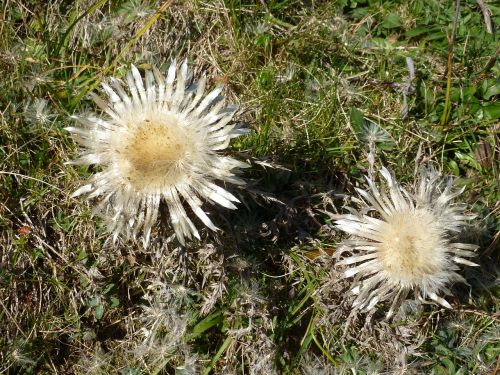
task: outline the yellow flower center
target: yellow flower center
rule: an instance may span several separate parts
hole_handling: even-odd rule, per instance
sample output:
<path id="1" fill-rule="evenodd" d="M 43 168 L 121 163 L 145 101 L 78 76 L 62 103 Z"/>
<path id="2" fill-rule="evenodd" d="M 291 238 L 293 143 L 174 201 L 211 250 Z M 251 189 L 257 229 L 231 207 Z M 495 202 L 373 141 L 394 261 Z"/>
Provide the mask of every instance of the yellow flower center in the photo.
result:
<path id="1" fill-rule="evenodd" d="M 141 124 L 135 126 L 123 144 L 118 146 L 119 152 L 119 162 L 121 173 L 137 191 L 141 191 L 144 187 L 161 189 L 168 185 L 173 185 L 181 175 L 181 162 L 189 151 L 193 150 L 193 143 L 186 131 L 173 116 L 165 116 L 160 120 L 145 119 Z"/>
<path id="2" fill-rule="evenodd" d="M 416 209 L 412 212 L 406 211 L 391 215 L 381 227 L 380 232 L 379 259 L 383 265 L 383 269 L 391 280 L 406 286 L 411 286 L 421 283 L 423 279 L 443 269 L 446 264 L 446 255 L 441 244 L 442 231 L 436 217 L 426 210 L 422 209 Z"/>

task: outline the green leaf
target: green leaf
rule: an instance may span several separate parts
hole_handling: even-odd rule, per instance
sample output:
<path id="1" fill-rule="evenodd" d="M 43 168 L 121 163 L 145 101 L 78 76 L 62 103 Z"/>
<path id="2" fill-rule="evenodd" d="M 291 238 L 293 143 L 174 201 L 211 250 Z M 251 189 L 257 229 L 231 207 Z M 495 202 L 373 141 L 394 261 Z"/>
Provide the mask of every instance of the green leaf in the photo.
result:
<path id="1" fill-rule="evenodd" d="M 77 259 L 79 261 L 83 261 L 81 262 L 85 263 L 88 257 L 88 255 L 85 250 L 81 250 L 78 254 Z"/>
<path id="2" fill-rule="evenodd" d="M 499 95 L 500 93 L 500 81 L 494 80 L 485 80 L 482 85 L 483 97 L 485 100 L 489 100 L 492 96 Z"/>
<path id="3" fill-rule="evenodd" d="M 490 120 L 496 120 L 500 118 L 500 103 L 492 103 L 488 105 L 484 105 L 482 108 L 484 114 L 484 118 Z"/>
<path id="4" fill-rule="evenodd" d="M 355 8 L 351 13 L 351 17 L 353 17 L 353 19 L 359 20 L 363 18 L 368 14 L 369 14 L 369 9 L 364 7 L 356 8 L 356 6 L 352 6 L 351 4 L 351 8 Z"/>
<path id="5" fill-rule="evenodd" d="M 488 346 L 485 351 L 486 357 L 489 359 L 487 360 L 491 360 L 499 356 L 500 354 L 500 347 L 490 346 Z"/>
<path id="6" fill-rule="evenodd" d="M 229 346 L 233 340 L 231 336 L 227 336 L 225 340 L 215 355 L 212 359 L 212 360 L 208 367 L 205 368 L 202 374 L 204 375 L 208 375 L 215 364 L 226 350 Z"/>
<path id="7" fill-rule="evenodd" d="M 190 335 L 189 339 L 193 339 L 198 337 L 199 336 L 204 332 L 217 325 L 221 323 L 223 319 L 223 317 L 220 310 L 217 311 L 211 314 L 206 317 L 193 327 L 192 331 Z"/>
<path id="8" fill-rule="evenodd" d="M 361 133 L 363 128 L 364 122 L 365 122 L 363 113 L 358 109 L 356 108 L 352 108 L 350 115 L 350 119 L 351 125 L 353 129 L 357 135 Z"/>
<path id="9" fill-rule="evenodd" d="M 103 317 L 104 313 L 104 307 L 103 305 L 98 305 L 94 311 L 94 314 L 95 318 L 99 320 Z"/>
<path id="10" fill-rule="evenodd" d="M 439 30 L 429 34 L 428 35 L 425 39 L 427 41 L 431 41 L 435 40 L 446 39 L 446 35 L 443 31 Z"/>
<path id="11" fill-rule="evenodd" d="M 442 358 L 442 363 L 445 364 L 448 370 L 448 374 L 454 374 L 456 373 L 456 369 L 454 363 L 448 358 L 444 358 L 443 360 Z"/>
<path id="12" fill-rule="evenodd" d="M 429 32 L 429 28 L 427 27 L 416 27 L 405 32 L 405 36 L 408 38 L 410 38 L 426 34 Z"/>
<path id="13" fill-rule="evenodd" d="M 388 48 L 386 49 L 394 48 L 394 44 L 389 41 L 388 39 L 382 38 L 372 38 L 371 43 L 372 41 L 373 46 L 381 48 Z"/>
<path id="14" fill-rule="evenodd" d="M 114 283 L 111 283 L 107 285 L 103 291 L 103 294 L 107 294 L 114 286 Z"/>
<path id="15" fill-rule="evenodd" d="M 460 175 L 460 171 L 458 165 L 455 160 L 451 159 L 449 159 L 448 162 L 448 166 L 451 171 L 452 171 L 455 176 L 459 176 Z"/>
<path id="16" fill-rule="evenodd" d="M 401 18 L 395 13 L 390 12 L 385 18 L 382 24 L 382 27 L 388 29 L 401 27 L 402 25 Z"/>
<path id="17" fill-rule="evenodd" d="M 254 41 L 255 45 L 262 47 L 266 47 L 269 46 L 272 40 L 272 38 L 270 35 L 266 34 L 259 34 L 255 39 Z"/>
<path id="18" fill-rule="evenodd" d="M 111 297 L 110 300 L 110 308 L 113 308 L 119 306 L 120 302 L 119 301 L 116 297 Z"/>
<path id="19" fill-rule="evenodd" d="M 275 76 L 273 70 L 269 68 L 265 68 L 267 69 L 264 69 L 260 72 L 259 73 L 257 77 L 257 82 L 261 88 L 265 89 L 266 90 L 270 90 L 273 86 L 273 84 Z"/>

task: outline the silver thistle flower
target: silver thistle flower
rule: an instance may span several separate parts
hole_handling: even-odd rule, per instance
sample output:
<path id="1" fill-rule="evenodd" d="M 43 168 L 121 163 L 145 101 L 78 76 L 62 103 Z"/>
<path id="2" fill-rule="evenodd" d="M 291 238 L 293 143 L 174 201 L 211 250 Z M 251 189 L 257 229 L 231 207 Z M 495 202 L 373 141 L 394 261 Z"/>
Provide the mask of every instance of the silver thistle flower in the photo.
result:
<path id="1" fill-rule="evenodd" d="M 183 200 L 206 226 L 215 231 L 216 227 L 202 208 L 202 199 L 234 210 L 239 199 L 213 182 L 217 180 L 235 184 L 244 183 L 235 174 L 236 169 L 247 167 L 247 164 L 217 153 L 228 146 L 231 139 L 241 135 L 245 132 L 234 124 L 229 124 L 236 110 L 233 106 L 225 107 L 220 96 L 223 87 L 218 87 L 205 96 L 205 77 L 192 85 L 186 60 L 178 70 L 174 60 L 165 78 L 157 69 L 146 71 L 144 81 L 136 66 L 132 67 L 126 78 L 129 94 L 117 79 L 112 78 L 101 85 L 109 101 L 93 94 L 93 100 L 105 112 L 106 116 L 74 117 L 82 126 L 66 128 L 82 146 L 81 155 L 73 164 L 93 164 L 102 166 L 102 171 L 93 175 L 89 182 L 73 193 L 73 197 L 88 193 L 88 198 L 101 198 L 95 212 L 106 220 L 115 242 L 121 233 L 128 239 L 141 233 L 145 248 L 149 242 L 152 228 L 157 220 L 160 203 L 164 202 L 168 208 L 172 225 L 179 241 L 184 244 L 186 238 L 200 238 L 197 230 L 184 208 Z"/>
<path id="2" fill-rule="evenodd" d="M 26 120 L 30 123 L 34 125 L 38 124 L 39 125 L 47 125 L 56 115 L 51 113 L 48 105 L 48 101 L 44 99 L 37 98 L 32 101 L 30 100 L 26 106 L 24 113 Z"/>
<path id="3" fill-rule="evenodd" d="M 428 170 L 422 173 L 414 195 L 403 189 L 387 169 L 382 168 L 381 173 L 387 185 L 379 190 L 372 179 L 367 178 L 369 190 L 356 189 L 361 199 L 352 198 L 360 206 L 361 211 L 350 208 L 350 214 L 342 215 L 336 221 L 336 227 L 352 236 L 345 243 L 342 253 L 349 252 L 336 265 L 350 266 L 344 273 L 344 277 L 354 277 L 352 292 L 357 295 L 353 303 L 354 310 L 373 311 L 377 303 L 393 301 L 387 314 L 389 318 L 413 290 L 418 300 L 430 299 L 446 307 L 451 307 L 447 301 L 438 295 L 441 293 L 450 294 L 447 284 L 457 281 L 465 282 L 464 278 L 457 273 L 460 265 L 476 266 L 476 264 L 466 259 L 475 256 L 476 245 L 454 242 L 454 235 L 460 232 L 470 216 L 464 215 L 464 205 L 453 203 L 453 199 L 462 193 L 463 189 L 455 192 L 452 188 L 452 178 L 442 178 L 435 170 Z"/>

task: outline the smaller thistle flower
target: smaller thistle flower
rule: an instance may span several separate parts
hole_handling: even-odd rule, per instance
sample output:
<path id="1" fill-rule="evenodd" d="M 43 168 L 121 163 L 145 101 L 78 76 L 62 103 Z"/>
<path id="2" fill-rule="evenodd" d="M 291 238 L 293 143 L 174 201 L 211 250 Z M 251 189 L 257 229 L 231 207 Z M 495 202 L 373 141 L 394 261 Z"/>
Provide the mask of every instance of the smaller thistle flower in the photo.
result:
<path id="1" fill-rule="evenodd" d="M 355 277 L 352 292 L 357 295 L 353 303 L 353 309 L 368 312 L 374 309 L 377 303 L 393 301 L 386 316 L 390 318 L 412 290 L 419 301 L 428 298 L 450 309 L 449 302 L 438 296 L 441 292 L 451 294 L 446 285 L 456 281 L 465 282 L 464 278 L 457 273 L 459 265 L 478 266 L 467 259 L 475 256 L 476 245 L 454 242 L 454 235 L 461 232 L 470 216 L 464 215 L 465 206 L 461 204 L 454 204 L 453 200 L 465 190 L 453 191 L 451 178 L 444 179 L 435 170 L 427 170 L 422 173 L 414 196 L 402 188 L 387 169 L 382 168 L 381 173 L 386 182 L 386 186 L 379 190 L 372 179 L 367 178 L 370 190 L 356 189 L 361 199 L 352 198 L 360 205 L 361 211 L 349 208 L 350 214 L 342 215 L 335 223 L 339 229 L 351 235 L 351 238 L 344 242 L 344 250 L 352 254 L 343 258 L 337 265 L 353 266 L 345 270 L 344 277 Z"/>
<path id="2" fill-rule="evenodd" d="M 361 140 L 368 142 L 370 146 L 371 145 L 376 143 L 380 143 L 387 142 L 391 141 L 391 137 L 389 133 L 379 125 L 373 122 L 369 121 L 369 122 L 363 125 L 361 133 Z"/>
<path id="3" fill-rule="evenodd" d="M 205 77 L 196 83 L 191 80 L 186 60 L 178 70 L 174 60 L 165 78 L 157 69 L 146 71 L 144 81 L 137 67 L 133 66 L 126 77 L 129 94 L 117 79 L 112 78 L 101 86 L 110 100 L 105 100 L 93 93 L 93 100 L 105 112 L 105 116 L 74 117 L 83 126 L 66 128 L 82 146 L 81 155 L 73 164 L 94 164 L 102 167 L 102 171 L 94 175 L 87 184 L 74 192 L 73 196 L 88 194 L 89 198 L 101 198 L 95 212 L 106 220 L 115 241 L 121 233 L 127 238 L 134 238 L 142 232 L 144 247 L 148 245 L 152 229 L 158 219 L 160 204 L 168 208 L 171 224 L 180 242 L 184 244 L 186 238 L 200 238 L 199 233 L 183 206 L 188 205 L 205 226 L 213 230 L 218 230 L 202 207 L 204 200 L 231 209 L 236 209 L 237 198 L 215 183 L 216 179 L 225 183 L 243 184 L 242 180 L 236 176 L 237 170 L 249 165 L 218 153 L 229 145 L 231 139 L 246 133 L 230 122 L 236 111 L 234 106 L 225 107 L 220 94 L 223 87 L 218 87 L 205 96 Z"/>
<path id="4" fill-rule="evenodd" d="M 56 115 L 50 113 L 48 106 L 48 101 L 44 99 L 36 98 L 33 102 L 29 101 L 25 109 L 24 114 L 27 121 L 34 125 L 37 124 L 41 125 L 45 125 L 49 123 Z"/>

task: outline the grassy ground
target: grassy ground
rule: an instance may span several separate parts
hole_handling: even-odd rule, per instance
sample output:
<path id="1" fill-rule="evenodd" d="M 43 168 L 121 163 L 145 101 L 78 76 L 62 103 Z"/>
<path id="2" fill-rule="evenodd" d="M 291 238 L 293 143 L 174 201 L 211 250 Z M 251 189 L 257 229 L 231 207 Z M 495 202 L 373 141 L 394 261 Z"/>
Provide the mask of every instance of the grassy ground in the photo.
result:
<path id="1" fill-rule="evenodd" d="M 488 29 L 478 1 L 461 1 L 457 18 L 454 1 L 402 1 L 165 1 L 61 1 L 9 0 L 3 1 L 0 48 L 0 373 L 237 374 L 288 373 L 292 374 L 383 373 L 494 374 L 499 367 L 500 344 L 498 268 L 499 254 L 499 138 L 500 124 L 498 42 Z M 72 124 L 69 115 L 96 110 L 88 96 L 105 76 L 123 77 L 132 62 L 143 69 L 153 64 L 165 70 L 172 58 L 186 58 L 197 74 L 206 70 L 211 87 L 224 82 L 227 101 L 240 105 L 239 119 L 252 131 L 232 144 L 230 153 L 253 164 L 245 173 L 249 185 L 234 192 L 243 203 L 235 213 L 217 209 L 212 213 L 223 234 L 203 233 L 202 240 L 181 248 L 157 235 L 148 250 L 127 242 L 113 247 L 101 222 L 91 216 L 91 203 L 69 196 L 92 171 L 63 164 L 75 156 L 76 146 L 63 128 Z M 368 164 L 367 126 L 382 128 L 375 151 L 375 166 L 391 168 L 401 182 L 411 184 L 420 165 L 428 164 L 457 177 L 457 185 L 467 187 L 461 198 L 477 216 L 465 236 L 481 246 L 477 260 L 481 267 L 462 272 L 471 285 L 454 285 L 451 311 L 430 305 L 391 323 L 377 317 L 366 326 L 361 319 L 344 332 L 346 283 L 339 282 L 330 257 L 341 237 L 327 213 L 343 212 L 344 198 L 363 184 Z M 486 1 L 494 31 L 500 21 L 500 8 L 492 1 Z"/>

